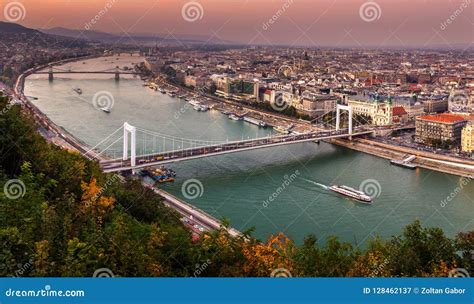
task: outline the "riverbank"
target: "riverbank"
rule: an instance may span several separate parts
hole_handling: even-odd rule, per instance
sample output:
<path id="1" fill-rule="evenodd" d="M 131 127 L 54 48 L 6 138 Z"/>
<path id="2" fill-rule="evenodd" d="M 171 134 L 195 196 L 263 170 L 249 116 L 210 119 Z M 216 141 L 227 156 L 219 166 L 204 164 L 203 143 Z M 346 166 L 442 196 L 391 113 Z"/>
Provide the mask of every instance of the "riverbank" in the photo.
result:
<path id="1" fill-rule="evenodd" d="M 167 202 L 167 206 L 172 208 L 178 211 L 183 217 L 184 221 L 189 227 L 192 231 L 198 234 L 202 234 L 204 230 L 202 231 L 196 228 L 195 224 L 203 228 L 207 231 L 216 230 L 220 229 L 222 225 L 221 221 L 213 217 L 207 213 L 198 208 L 197 208 L 161 189 L 158 189 L 147 184 L 145 184 L 146 187 L 152 190 L 157 194 L 164 198 Z M 227 231 L 231 237 L 239 237 L 243 235 L 240 232 L 233 228 L 228 228 Z"/>
<path id="2" fill-rule="evenodd" d="M 464 162 L 461 160 L 426 152 L 422 152 L 417 150 L 380 143 L 376 141 L 364 139 L 353 139 L 352 141 L 340 139 L 337 139 L 328 141 L 329 143 L 348 148 L 357 151 L 390 160 L 404 160 L 408 154 L 418 156 L 412 163 L 421 168 L 428 169 L 434 171 L 470 178 L 474 178 L 474 162 L 468 161 Z M 468 169 L 468 166 L 473 166 L 473 169 Z"/>
<path id="3" fill-rule="evenodd" d="M 274 128 L 279 127 L 286 129 L 290 126 L 291 131 L 301 133 L 305 133 L 315 131 L 315 130 L 309 121 L 302 120 L 276 113 L 254 108 L 249 106 L 238 103 L 213 95 L 205 93 L 196 94 L 196 92 L 190 88 L 169 82 L 164 75 L 158 75 L 154 81 L 161 86 L 167 86 L 183 92 L 192 96 L 196 96 L 199 95 L 207 100 L 206 104 L 211 106 L 218 110 L 233 113 L 245 113 L 245 115 L 263 122 L 267 125 Z"/>

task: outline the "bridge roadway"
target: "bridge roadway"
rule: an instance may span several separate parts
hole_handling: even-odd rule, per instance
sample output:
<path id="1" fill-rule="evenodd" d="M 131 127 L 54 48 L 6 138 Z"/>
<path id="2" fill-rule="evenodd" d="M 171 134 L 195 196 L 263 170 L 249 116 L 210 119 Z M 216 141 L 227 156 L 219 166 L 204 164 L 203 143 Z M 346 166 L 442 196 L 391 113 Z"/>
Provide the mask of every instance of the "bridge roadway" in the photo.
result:
<path id="1" fill-rule="evenodd" d="M 339 131 L 325 131 L 294 135 L 286 135 L 256 139 L 250 140 L 230 142 L 216 145 L 177 150 L 173 151 L 139 156 L 136 159 L 136 166 L 132 168 L 131 160 L 113 159 L 115 160 L 104 160 L 100 161 L 100 165 L 103 171 L 107 173 L 125 171 L 144 168 L 152 166 L 156 166 L 183 161 L 208 157 L 271 147 L 309 142 L 315 141 L 349 137 L 353 137 L 372 134 L 374 132 L 363 130 L 349 135 L 345 129 Z"/>
<path id="2" fill-rule="evenodd" d="M 129 74 L 134 75 L 138 75 L 139 73 L 140 72 L 130 71 L 124 71 L 120 70 L 118 71 L 53 71 L 52 74 L 115 74 L 117 73 L 123 75 Z M 35 72 L 32 74 L 45 74 L 47 75 L 52 73 L 48 71 L 44 71 L 42 72 Z"/>

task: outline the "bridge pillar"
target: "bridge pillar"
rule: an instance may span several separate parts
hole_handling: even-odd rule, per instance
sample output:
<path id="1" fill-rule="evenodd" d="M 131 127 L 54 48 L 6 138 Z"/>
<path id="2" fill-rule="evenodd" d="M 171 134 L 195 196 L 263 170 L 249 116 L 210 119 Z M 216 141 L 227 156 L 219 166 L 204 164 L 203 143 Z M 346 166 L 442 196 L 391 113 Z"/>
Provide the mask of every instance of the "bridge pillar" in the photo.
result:
<path id="1" fill-rule="evenodd" d="M 336 113 L 336 131 L 339 131 L 340 129 L 340 118 L 341 110 L 343 110 L 348 111 L 349 117 L 349 123 L 348 130 L 350 135 L 353 134 L 353 110 L 351 106 L 348 106 L 337 104 Z"/>
<path id="2" fill-rule="evenodd" d="M 118 81 L 120 80 L 120 71 L 119 66 L 116 66 L 115 73 L 115 80 Z"/>
<path id="3" fill-rule="evenodd" d="M 129 143 L 128 145 L 129 132 L 131 135 L 131 166 L 134 167 L 136 166 L 136 128 L 125 122 L 124 125 L 124 132 L 123 153 L 123 159 L 124 161 L 128 160 L 128 149 Z"/>
<path id="4" fill-rule="evenodd" d="M 50 66 L 48 74 L 49 81 L 53 81 L 54 79 L 54 75 L 52 66 Z"/>

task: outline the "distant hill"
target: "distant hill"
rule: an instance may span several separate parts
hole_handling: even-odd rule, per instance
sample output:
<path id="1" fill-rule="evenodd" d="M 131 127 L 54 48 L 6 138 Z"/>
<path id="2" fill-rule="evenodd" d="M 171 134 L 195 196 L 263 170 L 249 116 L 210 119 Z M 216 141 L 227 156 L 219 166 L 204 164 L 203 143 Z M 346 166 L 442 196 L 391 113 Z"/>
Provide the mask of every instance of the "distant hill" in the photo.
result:
<path id="1" fill-rule="evenodd" d="M 118 39 L 119 37 L 112 34 L 96 31 L 78 30 L 70 29 L 59 27 L 48 29 L 40 29 L 40 31 L 47 34 L 68 37 L 76 39 L 97 40 L 109 40 Z"/>
<path id="2" fill-rule="evenodd" d="M 33 29 L 27 28 L 21 25 L 15 23 L 11 23 L 5 22 L 0 21 L 0 33 L 39 33 L 38 31 Z"/>
<path id="3" fill-rule="evenodd" d="M 117 42 L 118 39 L 122 43 L 150 45 L 158 43 L 173 44 L 188 44 L 197 45 L 206 43 L 207 44 L 228 44 L 229 42 L 221 40 L 215 37 L 198 36 L 188 35 L 173 35 L 173 37 L 163 38 L 166 35 L 143 33 L 128 34 L 116 33 L 111 33 L 89 30 L 82 30 L 70 29 L 59 27 L 48 29 L 40 29 L 40 31 L 47 34 L 79 39 L 84 39 L 92 41 L 111 42 Z"/>

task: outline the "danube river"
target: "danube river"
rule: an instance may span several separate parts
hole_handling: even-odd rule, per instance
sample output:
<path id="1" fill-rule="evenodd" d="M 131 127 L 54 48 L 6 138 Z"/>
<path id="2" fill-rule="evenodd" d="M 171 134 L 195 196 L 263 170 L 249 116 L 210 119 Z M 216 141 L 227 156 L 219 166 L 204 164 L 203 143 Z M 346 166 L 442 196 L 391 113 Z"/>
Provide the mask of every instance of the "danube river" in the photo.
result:
<path id="1" fill-rule="evenodd" d="M 392 166 L 386 160 L 332 145 L 307 143 L 240 153 L 180 163 L 170 166 L 179 174 L 176 183 L 163 186 L 165 190 L 184 199 L 181 187 L 188 179 L 195 179 L 202 183 L 201 196 L 187 201 L 216 217 L 230 219 L 232 226 L 242 231 L 255 226 L 255 236 L 262 239 L 281 230 L 300 243 L 307 234 L 315 234 L 321 241 L 332 234 L 355 244 L 362 244 L 371 236 L 379 235 L 385 238 L 400 233 L 402 228 L 417 219 L 427 226 L 442 227 L 450 237 L 461 231 L 474 230 L 474 183 L 466 183 L 458 177 L 421 169 L 414 171 Z M 27 78 L 25 86 L 25 95 L 39 98 L 34 103 L 56 123 L 90 146 L 94 146 L 120 127 L 126 121 L 140 128 L 181 138 L 224 141 L 268 136 L 273 131 L 260 128 L 241 121 L 233 121 L 217 111 L 198 112 L 184 102 L 144 87 L 141 80 L 132 76 L 124 77 L 118 82 L 113 79 L 114 75 L 97 76 L 81 74 L 56 76 L 53 82 L 49 82 L 45 76 L 34 75 Z M 326 187 L 333 184 L 343 184 L 357 188 L 365 182 L 375 186 L 379 195 L 372 206 L 361 205 L 328 191 Z M 124 56 L 119 58 L 103 58 L 67 64 L 66 68 L 77 70 L 104 70 L 117 65 L 132 67 L 132 62 L 138 62 L 141 58 Z M 110 115 L 93 107 L 93 96 L 100 91 L 109 92 L 113 97 L 113 105 Z M 139 153 L 160 150 L 160 141 L 138 136 Z M 120 154 L 121 145 L 120 141 L 110 146 L 116 157 Z M 74 88 L 84 90 L 82 95 L 75 93 Z"/>

